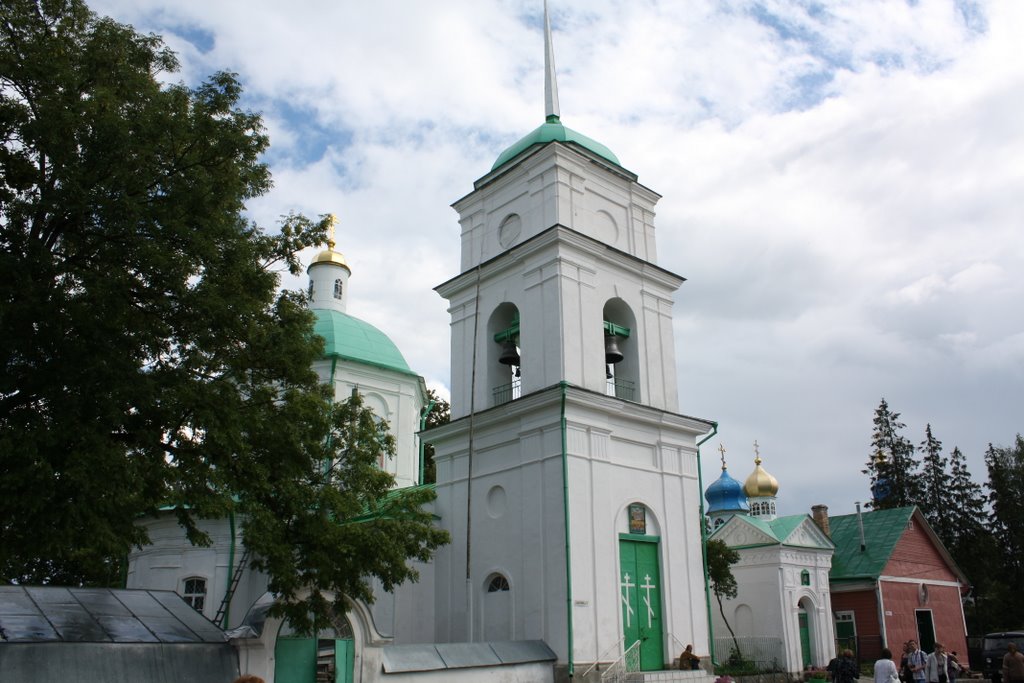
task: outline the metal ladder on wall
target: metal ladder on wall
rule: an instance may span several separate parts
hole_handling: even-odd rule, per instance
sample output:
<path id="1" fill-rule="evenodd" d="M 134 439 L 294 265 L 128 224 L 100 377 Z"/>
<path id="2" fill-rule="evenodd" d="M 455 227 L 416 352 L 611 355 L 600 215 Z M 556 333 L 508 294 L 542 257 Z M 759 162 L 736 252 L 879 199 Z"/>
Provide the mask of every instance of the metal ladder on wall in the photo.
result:
<path id="1" fill-rule="evenodd" d="M 233 572 L 231 581 L 213 620 L 214 623 L 223 628 L 227 625 L 222 621 L 227 617 L 227 612 L 233 596 L 236 591 L 248 562 L 250 554 L 250 550 L 247 546 L 243 552 L 239 561 Z"/>

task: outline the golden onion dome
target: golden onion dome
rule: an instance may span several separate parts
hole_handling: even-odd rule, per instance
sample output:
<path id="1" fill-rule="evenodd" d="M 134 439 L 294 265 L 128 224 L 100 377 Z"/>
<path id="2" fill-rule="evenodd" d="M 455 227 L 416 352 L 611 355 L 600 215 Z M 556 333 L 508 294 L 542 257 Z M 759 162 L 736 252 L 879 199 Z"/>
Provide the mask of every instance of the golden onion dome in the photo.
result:
<path id="1" fill-rule="evenodd" d="M 766 471 L 761 465 L 761 460 L 758 454 L 755 458 L 755 469 L 747 478 L 744 483 L 744 492 L 749 497 L 776 497 L 779 487 L 777 479 Z"/>
<path id="2" fill-rule="evenodd" d="M 328 218 L 328 235 L 327 248 L 319 253 L 310 263 L 310 267 L 320 264 L 331 264 L 343 267 L 351 273 L 351 270 L 347 263 L 343 254 L 335 250 L 335 226 L 338 220 L 333 213 Z"/>

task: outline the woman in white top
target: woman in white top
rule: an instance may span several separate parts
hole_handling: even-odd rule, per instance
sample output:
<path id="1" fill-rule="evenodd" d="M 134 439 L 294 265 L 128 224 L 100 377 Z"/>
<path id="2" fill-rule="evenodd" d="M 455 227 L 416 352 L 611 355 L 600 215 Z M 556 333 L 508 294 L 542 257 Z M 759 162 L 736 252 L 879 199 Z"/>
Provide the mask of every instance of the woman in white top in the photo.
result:
<path id="1" fill-rule="evenodd" d="M 896 666 L 892 659 L 892 652 L 887 648 L 883 648 L 881 652 L 881 658 L 876 661 L 874 665 L 874 683 L 900 683 Z"/>
<path id="2" fill-rule="evenodd" d="M 925 665 L 926 676 L 928 683 L 947 683 L 948 679 L 947 658 L 944 647 L 941 643 L 935 643 L 934 648 L 934 652 L 928 655 Z"/>

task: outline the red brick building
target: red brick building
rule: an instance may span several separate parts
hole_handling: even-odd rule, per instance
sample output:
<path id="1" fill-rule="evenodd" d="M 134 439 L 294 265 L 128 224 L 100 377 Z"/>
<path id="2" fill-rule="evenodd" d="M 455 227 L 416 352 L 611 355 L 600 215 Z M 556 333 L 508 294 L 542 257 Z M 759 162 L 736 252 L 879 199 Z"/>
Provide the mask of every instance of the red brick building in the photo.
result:
<path id="1" fill-rule="evenodd" d="M 916 639 L 924 651 L 931 652 L 935 642 L 942 642 L 949 651 L 956 651 L 962 665 L 967 666 L 966 628 L 961 598 L 969 589 L 968 581 L 916 506 L 831 517 L 826 530 L 836 547 L 830 573 L 831 600 L 838 649 L 851 647 L 861 662 L 876 660 L 883 646 L 889 647 L 898 661 L 904 641 Z"/>

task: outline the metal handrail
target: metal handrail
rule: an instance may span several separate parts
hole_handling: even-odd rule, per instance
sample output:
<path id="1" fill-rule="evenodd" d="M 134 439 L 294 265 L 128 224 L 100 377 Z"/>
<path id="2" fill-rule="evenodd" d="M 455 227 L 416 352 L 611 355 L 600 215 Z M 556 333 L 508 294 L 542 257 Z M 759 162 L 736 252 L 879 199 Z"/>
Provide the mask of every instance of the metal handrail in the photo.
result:
<path id="1" fill-rule="evenodd" d="M 637 640 L 625 651 L 621 657 L 611 664 L 607 670 L 600 676 L 602 681 L 616 682 L 621 680 L 625 680 L 625 675 L 639 671 L 640 667 L 639 657 L 641 640 Z"/>
<path id="2" fill-rule="evenodd" d="M 597 669 L 601 663 L 603 657 L 613 650 L 618 648 L 624 641 L 624 637 L 618 640 L 610 647 L 600 654 L 597 659 L 580 677 L 581 679 L 585 680 L 587 675 Z"/>

